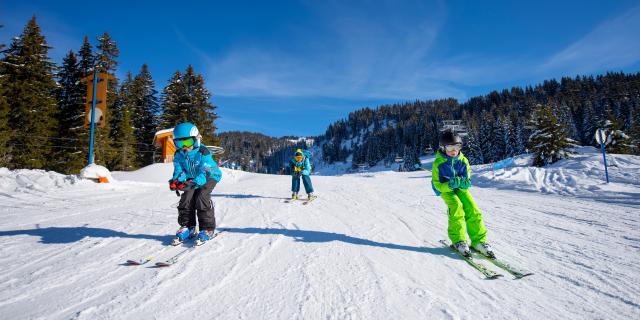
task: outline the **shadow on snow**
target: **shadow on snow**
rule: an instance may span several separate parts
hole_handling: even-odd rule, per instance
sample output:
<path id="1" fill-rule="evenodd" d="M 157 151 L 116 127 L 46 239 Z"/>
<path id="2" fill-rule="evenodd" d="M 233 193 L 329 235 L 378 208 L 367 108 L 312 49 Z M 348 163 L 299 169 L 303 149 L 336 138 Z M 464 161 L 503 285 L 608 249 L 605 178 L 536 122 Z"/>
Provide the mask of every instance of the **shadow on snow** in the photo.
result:
<path id="1" fill-rule="evenodd" d="M 49 244 L 59 244 L 77 242 L 87 237 L 94 238 L 121 238 L 144 239 L 156 240 L 168 245 L 173 237 L 172 235 L 130 234 L 109 229 L 86 227 L 52 227 L 40 228 L 39 226 L 35 229 L 14 230 L 4 231 L 0 231 L 0 237 L 7 236 L 23 235 L 38 236 L 41 238 L 40 243 Z"/>
<path id="2" fill-rule="evenodd" d="M 280 200 L 284 199 L 288 199 L 290 198 L 275 197 L 263 196 L 259 195 L 247 194 L 224 194 L 212 193 L 212 197 L 221 197 L 235 199 L 246 199 L 259 198 L 280 199 Z"/>
<path id="3" fill-rule="evenodd" d="M 249 234 L 281 235 L 293 238 L 297 242 L 318 243 L 337 241 L 351 244 L 384 248 L 397 250 L 401 250 L 440 255 L 451 256 L 451 251 L 443 247 L 423 247 L 402 245 L 390 243 L 379 242 L 350 236 L 344 234 L 328 232 L 291 229 L 263 228 L 218 228 L 222 232 Z"/>

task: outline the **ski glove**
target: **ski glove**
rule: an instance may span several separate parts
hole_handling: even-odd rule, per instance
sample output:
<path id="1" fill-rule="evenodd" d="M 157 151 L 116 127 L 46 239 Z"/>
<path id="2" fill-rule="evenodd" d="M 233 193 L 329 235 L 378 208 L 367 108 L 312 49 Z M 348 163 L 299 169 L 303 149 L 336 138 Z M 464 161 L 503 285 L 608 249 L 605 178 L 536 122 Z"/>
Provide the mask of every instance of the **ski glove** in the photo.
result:
<path id="1" fill-rule="evenodd" d="M 460 179 L 459 188 L 465 190 L 470 188 L 471 186 L 471 181 L 467 178 L 463 178 L 465 179 Z"/>
<path id="2" fill-rule="evenodd" d="M 169 181 L 169 186 L 171 191 L 175 191 L 178 187 L 178 183 L 179 183 L 177 179 L 173 180 L 169 180 L 168 183 Z"/>
<path id="3" fill-rule="evenodd" d="M 451 178 L 448 184 L 448 187 L 453 190 L 455 189 L 459 189 L 460 187 L 460 178 L 456 177 L 452 178 Z"/>
<path id="4" fill-rule="evenodd" d="M 466 178 L 455 177 L 450 180 L 448 185 L 450 189 L 468 189 L 471 185 L 470 179 Z"/>

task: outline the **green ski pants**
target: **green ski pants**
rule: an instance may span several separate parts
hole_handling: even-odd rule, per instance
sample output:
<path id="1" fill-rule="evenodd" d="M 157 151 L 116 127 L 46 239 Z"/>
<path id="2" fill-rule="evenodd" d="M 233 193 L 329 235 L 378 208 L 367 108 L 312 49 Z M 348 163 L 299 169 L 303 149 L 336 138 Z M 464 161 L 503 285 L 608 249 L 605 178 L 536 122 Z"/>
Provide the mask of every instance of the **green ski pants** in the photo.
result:
<path id="1" fill-rule="evenodd" d="M 453 244 L 462 241 L 466 241 L 465 229 L 468 232 L 472 245 L 486 241 L 486 235 L 487 231 L 484 225 L 482 215 L 473 198 L 468 190 L 456 189 L 455 191 L 442 193 L 441 196 L 448 207 L 448 235 Z"/>

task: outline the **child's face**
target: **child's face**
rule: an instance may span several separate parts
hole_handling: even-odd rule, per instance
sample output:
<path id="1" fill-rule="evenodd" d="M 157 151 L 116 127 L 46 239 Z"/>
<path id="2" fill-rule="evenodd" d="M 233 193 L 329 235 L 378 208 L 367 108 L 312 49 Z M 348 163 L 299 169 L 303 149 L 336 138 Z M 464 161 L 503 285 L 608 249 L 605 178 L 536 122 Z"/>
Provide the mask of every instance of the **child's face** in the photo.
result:
<path id="1" fill-rule="evenodd" d="M 445 149 L 445 152 L 448 157 L 454 157 L 458 156 L 459 153 L 461 148 L 461 144 L 455 144 L 453 145 L 446 145 L 444 149 Z"/>
<path id="2" fill-rule="evenodd" d="M 450 157 L 456 157 L 458 155 L 459 151 L 460 150 L 449 150 L 451 151 L 446 151 L 446 155 Z"/>

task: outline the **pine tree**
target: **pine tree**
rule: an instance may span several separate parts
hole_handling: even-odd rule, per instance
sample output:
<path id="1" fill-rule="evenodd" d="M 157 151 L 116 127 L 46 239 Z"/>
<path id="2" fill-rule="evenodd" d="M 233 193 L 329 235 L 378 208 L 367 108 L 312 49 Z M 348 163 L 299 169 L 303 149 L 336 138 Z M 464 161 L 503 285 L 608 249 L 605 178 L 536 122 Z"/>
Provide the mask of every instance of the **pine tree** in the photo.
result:
<path id="1" fill-rule="evenodd" d="M 195 73 L 192 66 L 189 64 L 184 76 L 184 82 L 187 86 L 187 90 L 191 99 L 193 109 L 195 118 L 193 120 L 200 132 L 204 144 L 215 145 L 219 144 L 215 135 L 216 126 L 215 125 L 215 121 L 218 117 L 215 111 L 218 108 L 209 101 L 211 95 L 207 89 L 205 88 L 204 79 L 201 75 Z"/>
<path id="2" fill-rule="evenodd" d="M 519 155 L 528 152 L 526 145 L 527 140 L 525 130 L 525 126 L 523 122 L 520 118 L 514 118 L 515 120 L 511 122 L 514 124 L 514 132 L 512 145 L 514 146 L 515 151 L 514 155 Z"/>
<path id="3" fill-rule="evenodd" d="M 640 154 L 640 108 L 638 108 L 632 113 L 631 118 L 631 123 L 630 134 L 631 138 L 632 152 L 636 154 Z"/>
<path id="4" fill-rule="evenodd" d="M 504 122 L 506 118 L 502 116 L 498 116 L 493 129 L 493 138 L 492 136 L 493 143 L 494 157 L 493 161 L 499 161 L 506 158 L 506 152 L 508 140 L 508 132 Z"/>
<path id="5" fill-rule="evenodd" d="M 606 141 L 605 146 L 608 152 L 613 153 L 619 154 L 630 153 L 633 147 L 631 137 L 624 133 L 621 129 L 621 124 L 611 112 L 609 114 L 609 119 L 604 122 L 601 126 L 606 136 Z"/>
<path id="6" fill-rule="evenodd" d="M 10 167 L 17 168 L 42 168 L 46 169 L 51 167 L 51 156 L 53 148 L 52 137 L 55 137 L 57 128 L 56 117 L 57 108 L 55 96 L 56 85 L 53 74 L 55 67 L 48 57 L 49 46 L 41 32 L 34 16 L 26 25 L 21 36 L 14 39 L 6 52 L 3 62 L 3 76 L 5 81 L 6 99 L 9 106 L 9 113 L 8 120 L 11 126 L 6 133 L 9 138 L 9 143 L 14 147 L 11 157 Z"/>
<path id="7" fill-rule="evenodd" d="M 485 161 L 480 145 L 477 130 L 474 125 L 470 125 L 469 128 L 468 135 L 466 139 L 467 140 L 465 144 L 463 144 L 464 149 L 463 151 L 466 156 L 472 165 L 481 164 L 485 163 Z"/>
<path id="8" fill-rule="evenodd" d="M 96 59 L 93 53 L 91 45 L 88 40 L 88 36 L 85 35 L 80 51 L 78 53 L 80 60 L 78 64 L 82 77 L 86 77 L 92 74 Z"/>
<path id="9" fill-rule="evenodd" d="M 86 84 L 81 81 L 82 75 L 77 58 L 73 51 L 70 51 L 64 59 L 58 78 L 59 87 L 57 93 L 57 98 L 60 112 L 58 114 L 58 124 L 59 142 L 66 147 L 58 149 L 54 158 L 57 162 L 55 169 L 60 172 L 67 173 L 77 173 L 86 165 L 89 136 L 88 131 L 84 126 Z"/>
<path id="10" fill-rule="evenodd" d="M 568 130 L 563 124 L 559 122 L 551 107 L 547 105 L 537 105 L 532 116 L 531 125 L 535 127 L 535 130 L 529 138 L 530 149 L 534 154 L 533 165 L 540 167 L 555 163 L 559 160 L 569 157 L 571 153 L 569 149 L 574 146 L 574 141 L 570 139 Z"/>
<path id="11" fill-rule="evenodd" d="M 504 158 L 509 158 L 514 156 L 518 154 L 517 149 L 516 133 L 511 120 L 510 117 L 507 116 L 502 119 L 503 133 L 502 138 L 505 149 Z"/>
<path id="12" fill-rule="evenodd" d="M 2 61 L 0 61 L 0 131 L 4 134 L 0 134 L 0 167 L 7 166 L 9 165 L 11 152 L 10 146 L 6 143 L 9 141 L 10 135 L 8 134 L 9 130 L 8 120 L 9 110 L 9 105 L 5 96 L 6 96 L 7 92 L 6 91 L 7 87 L 5 83 L 6 74 L 5 69 L 5 63 Z M 0 52 L 6 47 L 3 43 L 0 43 Z M 3 27 L 1 24 L 0 28 Z"/>
<path id="13" fill-rule="evenodd" d="M 482 154 L 483 155 L 484 163 L 493 162 L 499 159 L 496 154 L 496 150 L 494 146 L 494 132 L 493 123 L 494 121 L 492 116 L 488 111 L 483 111 L 481 118 L 482 118 L 479 133 L 479 143 Z"/>
<path id="14" fill-rule="evenodd" d="M 152 142 L 158 127 L 160 108 L 154 82 L 147 65 L 143 64 L 140 73 L 135 77 L 132 84 L 131 93 L 134 99 L 133 122 L 135 129 L 135 134 L 140 152 L 138 162 L 142 165 L 153 164 L 153 149 Z"/>
<path id="15" fill-rule="evenodd" d="M 117 161 L 116 158 L 120 157 L 119 151 L 112 146 L 109 140 L 111 128 L 109 110 L 113 110 L 115 102 L 118 98 L 118 79 L 114 77 L 107 83 L 107 99 L 106 103 L 107 111 L 105 117 L 105 126 L 102 128 L 96 126 L 95 130 L 94 151 L 94 159 L 95 163 L 103 165 L 109 168 Z M 96 66 L 99 73 L 106 73 L 110 75 L 115 75 L 117 64 L 116 58 L 119 56 L 119 49 L 109 34 L 105 33 L 97 39 L 99 43 L 97 47 L 98 51 L 95 57 Z"/>
<path id="16" fill-rule="evenodd" d="M 219 143 L 215 134 L 215 121 L 218 117 L 215 112 L 216 106 L 209 102 L 211 95 L 208 90 L 204 87 L 204 80 L 202 76 L 195 73 L 192 66 L 190 64 L 183 75 L 178 70 L 169 81 L 169 84 L 164 88 L 162 97 L 163 103 L 162 107 L 163 111 L 161 122 L 163 128 L 173 128 L 177 123 L 184 122 L 192 122 L 197 126 L 203 138 L 203 143 L 209 145 L 216 145 Z"/>
<path id="17" fill-rule="evenodd" d="M 160 121 L 161 125 L 161 129 L 167 129 L 175 127 L 178 123 L 188 121 L 189 117 L 184 111 L 185 109 L 181 107 L 189 103 L 186 88 L 182 83 L 182 75 L 180 71 L 176 71 L 169 81 L 167 86 L 163 90 L 162 97 L 162 110 L 163 110 Z"/>
<path id="18" fill-rule="evenodd" d="M 119 149 L 118 156 L 112 159 L 111 166 L 120 170 L 127 171 L 135 169 L 139 167 L 138 158 L 138 148 L 133 118 L 137 107 L 137 98 L 132 91 L 134 84 L 134 80 L 131 72 L 128 72 L 126 78 L 118 92 L 118 98 L 113 106 L 112 128 L 111 132 L 115 147 Z"/>

